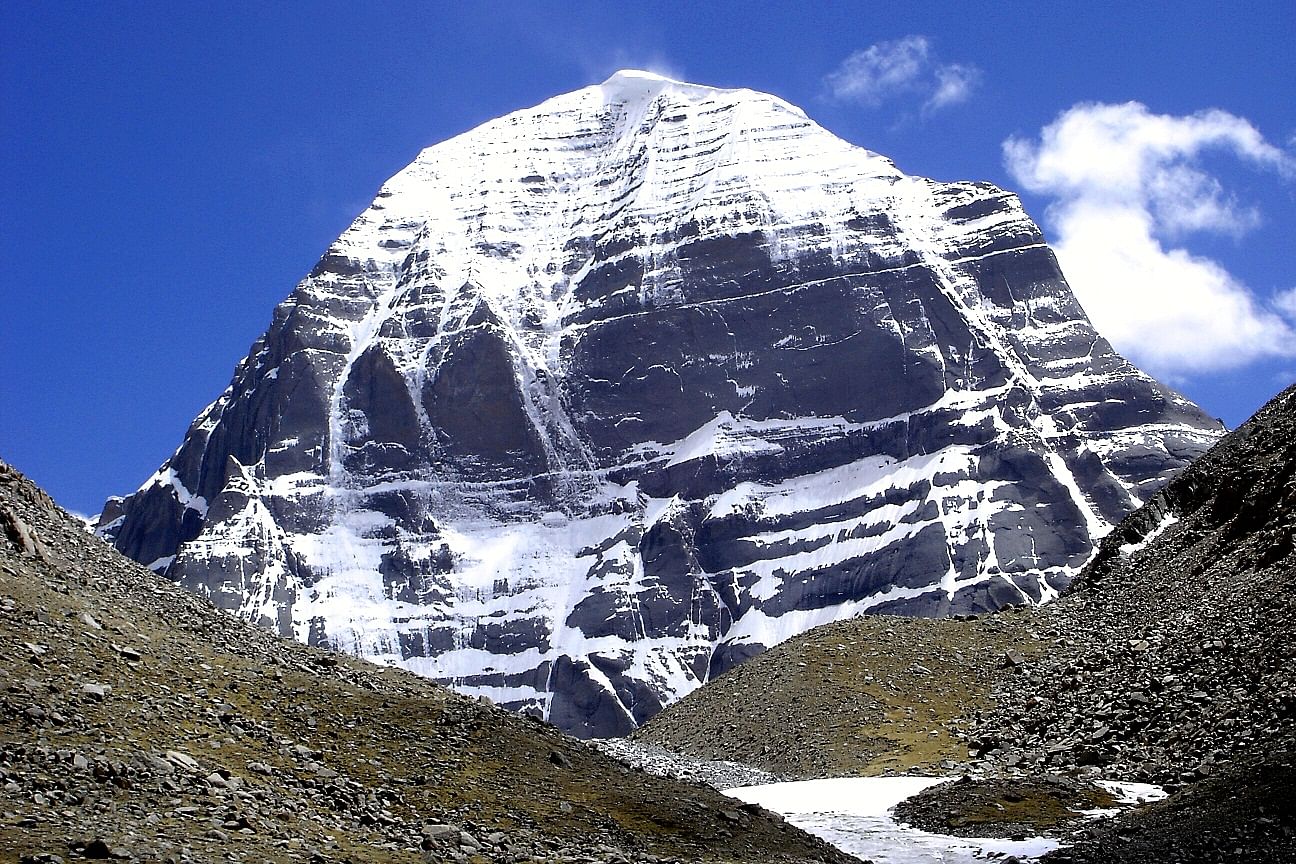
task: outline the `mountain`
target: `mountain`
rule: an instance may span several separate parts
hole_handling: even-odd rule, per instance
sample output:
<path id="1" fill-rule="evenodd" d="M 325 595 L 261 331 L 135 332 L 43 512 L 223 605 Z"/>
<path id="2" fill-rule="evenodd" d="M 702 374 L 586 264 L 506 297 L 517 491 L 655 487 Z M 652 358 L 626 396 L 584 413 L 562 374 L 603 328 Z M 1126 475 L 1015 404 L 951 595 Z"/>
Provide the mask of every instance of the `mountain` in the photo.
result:
<path id="1" fill-rule="evenodd" d="M 107 502 L 98 531 L 127 555 L 243 618 L 298 640 L 401 666 L 585 735 L 623 734 L 699 684 L 799 631 L 865 611 L 931 616 L 983 611 L 1055 597 L 1106 531 L 1220 437 L 1221 425 L 1117 355 L 1088 322 L 1041 235 L 1014 195 L 984 183 L 943 183 L 904 175 L 886 158 L 839 140 L 777 96 L 679 83 L 628 70 L 430 147 L 389 181 L 282 304 L 222 395 L 196 419 L 176 452 L 132 496 Z"/>
<path id="2" fill-rule="evenodd" d="M 726 757 L 792 776 L 876 775 L 889 769 L 950 773 L 961 770 L 994 783 L 1057 774 L 1151 781 L 1175 791 L 1166 801 L 1122 815 L 1115 824 L 1097 827 L 1048 860 L 1076 862 L 1205 861 L 1296 861 L 1296 492 L 1296 390 L 1293 385 L 1178 476 L 1104 538 L 1096 555 L 1058 601 L 962 620 L 911 620 L 874 616 L 827 625 L 799 635 L 683 698 L 634 733 L 636 739 L 700 758 Z M 952 801 L 973 783 L 931 789 L 940 820 L 968 818 Z"/>
<path id="3" fill-rule="evenodd" d="M 0 462 L 0 860 L 33 864 L 94 858 L 141 862 L 529 862 L 804 862 L 855 861 L 755 807 L 743 807 L 704 785 L 675 782 L 634 771 L 541 722 L 454 693 L 404 670 L 385 669 L 281 639 L 225 614 L 120 555 L 87 532 L 27 478 Z"/>

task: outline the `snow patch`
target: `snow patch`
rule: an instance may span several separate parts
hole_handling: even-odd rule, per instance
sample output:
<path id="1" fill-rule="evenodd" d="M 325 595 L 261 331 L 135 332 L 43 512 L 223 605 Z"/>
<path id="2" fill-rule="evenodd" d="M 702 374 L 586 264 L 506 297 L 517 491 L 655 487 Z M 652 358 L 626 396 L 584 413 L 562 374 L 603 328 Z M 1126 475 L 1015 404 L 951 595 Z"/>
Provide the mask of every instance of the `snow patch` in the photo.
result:
<path id="1" fill-rule="evenodd" d="M 900 776 L 896 777 L 840 778 L 790 782 L 736 788 L 725 791 L 726 795 L 782 814 L 790 823 L 823 839 L 846 852 L 880 864 L 984 864 L 985 860 L 1011 855 L 1023 859 L 1033 859 L 1059 847 L 1058 841 L 1041 837 L 1013 840 L 990 838 L 965 838 L 929 833 L 898 822 L 889 811 L 901 801 L 929 787 L 945 782 L 953 778 Z"/>
<path id="2" fill-rule="evenodd" d="M 1179 518 L 1172 514 L 1166 514 L 1157 526 L 1139 542 L 1123 544 L 1118 548 L 1122 556 L 1129 557 L 1143 549 L 1173 525 L 1179 522 Z"/>

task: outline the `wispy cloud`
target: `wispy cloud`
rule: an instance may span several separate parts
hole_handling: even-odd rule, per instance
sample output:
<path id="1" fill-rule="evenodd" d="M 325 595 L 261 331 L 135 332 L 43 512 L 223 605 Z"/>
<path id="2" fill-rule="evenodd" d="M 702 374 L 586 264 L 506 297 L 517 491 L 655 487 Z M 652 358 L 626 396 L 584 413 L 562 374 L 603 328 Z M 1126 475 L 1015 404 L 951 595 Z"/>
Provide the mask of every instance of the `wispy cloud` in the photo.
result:
<path id="1" fill-rule="evenodd" d="M 1274 299 L 1274 304 L 1277 309 L 1294 322 L 1296 322 L 1296 287 L 1279 292 Z"/>
<path id="2" fill-rule="evenodd" d="M 1065 275 L 1096 326 L 1122 352 L 1155 373 L 1175 380 L 1199 372 L 1239 367 L 1265 357 L 1296 356 L 1296 291 L 1268 298 L 1261 297 L 1217 261 L 1194 253 L 1186 245 L 1192 233 L 1208 232 L 1239 237 L 1260 223 L 1260 211 L 1237 201 L 1201 162 L 1207 152 L 1230 154 L 1246 166 L 1287 178 L 1296 176 L 1293 158 L 1269 142 L 1248 120 L 1217 109 L 1184 116 L 1154 114 L 1141 103 L 1081 104 L 1070 108 L 1042 130 L 1038 140 L 1011 138 L 1003 144 L 1006 168 L 1027 190 L 1053 198 L 1045 215 L 1057 238 L 1054 247 Z"/>
<path id="3" fill-rule="evenodd" d="M 832 98 L 875 108 L 892 99 L 918 99 L 924 111 L 932 111 L 966 101 L 980 82 L 981 72 L 973 65 L 938 62 L 927 37 L 912 35 L 896 40 L 879 42 L 849 55 L 836 70 L 826 76 L 823 82 Z"/>
<path id="4" fill-rule="evenodd" d="M 678 81 L 687 81 L 685 70 L 657 50 L 628 50 L 622 47 L 583 46 L 573 54 L 588 81 L 596 83 L 623 69 L 636 69 L 651 72 Z"/>
<path id="5" fill-rule="evenodd" d="M 937 84 L 936 90 L 928 100 L 925 107 L 935 109 L 967 101 L 980 80 L 981 75 L 980 70 L 973 66 L 961 64 L 950 64 L 937 67 L 934 72 Z"/>

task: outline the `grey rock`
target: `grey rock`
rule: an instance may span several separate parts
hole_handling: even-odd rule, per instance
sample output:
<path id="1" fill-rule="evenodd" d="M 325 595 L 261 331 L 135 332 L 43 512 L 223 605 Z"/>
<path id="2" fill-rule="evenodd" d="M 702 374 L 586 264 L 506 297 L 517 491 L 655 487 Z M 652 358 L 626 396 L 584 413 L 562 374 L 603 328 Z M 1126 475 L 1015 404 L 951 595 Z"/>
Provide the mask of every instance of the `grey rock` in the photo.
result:
<path id="1" fill-rule="evenodd" d="M 150 753 L 143 756 L 143 760 L 150 770 L 163 776 L 174 774 L 179 763 L 166 758 L 162 758 Z M 196 770 L 196 762 L 194 768 L 185 770 Z"/>
<path id="2" fill-rule="evenodd" d="M 427 823 L 422 826 L 421 830 L 421 834 L 426 837 L 436 840 L 442 839 L 453 836 L 457 838 L 461 829 L 456 826 L 436 823 Z"/>
<path id="3" fill-rule="evenodd" d="M 79 689 L 79 693 L 84 696 L 96 701 L 102 701 L 113 691 L 110 685 L 94 683 L 83 683 Z"/>
<path id="4" fill-rule="evenodd" d="M 102 839 L 97 838 L 84 844 L 82 855 L 87 858 L 94 859 L 107 859 L 113 857 L 113 851 L 107 842 Z"/>
<path id="5" fill-rule="evenodd" d="M 165 753 L 165 759 L 176 766 L 190 772 L 197 772 L 199 769 L 199 763 L 192 757 L 178 751 L 170 750 Z"/>

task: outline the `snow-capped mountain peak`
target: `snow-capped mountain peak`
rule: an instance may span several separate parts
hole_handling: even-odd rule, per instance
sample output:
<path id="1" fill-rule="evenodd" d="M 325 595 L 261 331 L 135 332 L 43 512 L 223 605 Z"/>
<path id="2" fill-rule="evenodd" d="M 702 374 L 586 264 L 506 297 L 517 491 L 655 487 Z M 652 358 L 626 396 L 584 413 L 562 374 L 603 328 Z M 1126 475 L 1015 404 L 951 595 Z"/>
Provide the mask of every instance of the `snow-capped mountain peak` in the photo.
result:
<path id="1" fill-rule="evenodd" d="M 1096 538 L 1220 434 L 1199 410 L 1116 356 L 1084 317 L 1041 236 L 1014 196 L 983 183 L 941 183 L 902 175 L 888 159 L 834 137 L 781 98 L 748 90 L 716 89 L 629 70 L 431 146 L 391 179 L 276 311 L 272 325 L 160 471 L 102 521 L 117 547 L 239 614 L 291 636 L 413 669 L 588 734 L 624 731 L 728 665 L 814 624 L 865 611 L 941 614 L 1049 598 L 1090 555 Z"/>

